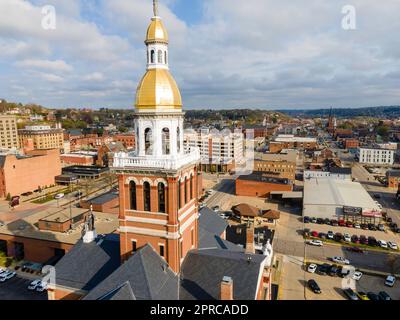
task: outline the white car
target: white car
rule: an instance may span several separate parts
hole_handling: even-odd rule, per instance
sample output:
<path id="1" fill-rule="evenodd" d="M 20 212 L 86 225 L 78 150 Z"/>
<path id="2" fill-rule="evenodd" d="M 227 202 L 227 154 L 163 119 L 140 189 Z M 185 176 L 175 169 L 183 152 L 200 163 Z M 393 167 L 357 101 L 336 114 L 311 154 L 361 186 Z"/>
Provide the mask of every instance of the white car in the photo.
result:
<path id="1" fill-rule="evenodd" d="M 41 280 L 38 279 L 33 281 L 29 284 L 28 289 L 28 290 L 32 290 L 30 291 L 36 290 L 37 287 L 41 284 Z"/>
<path id="2" fill-rule="evenodd" d="M 307 271 L 310 273 L 315 273 L 316 269 L 317 269 L 317 265 L 315 264 L 310 264 L 308 267 Z"/>
<path id="3" fill-rule="evenodd" d="M 359 229 L 361 229 L 361 227 L 359 223 L 355 223 L 354 226 L 354 228 Z"/>
<path id="4" fill-rule="evenodd" d="M 357 271 L 353 274 L 352 279 L 358 281 L 359 281 L 363 275 L 363 273 L 359 271 Z"/>
<path id="5" fill-rule="evenodd" d="M 332 231 L 328 231 L 327 236 L 327 238 L 333 240 L 334 238 L 334 233 Z"/>
<path id="6" fill-rule="evenodd" d="M 390 275 L 386 278 L 385 283 L 385 285 L 391 287 L 393 287 L 396 281 L 396 278 L 394 276 Z"/>
<path id="7" fill-rule="evenodd" d="M 378 240 L 378 243 L 381 248 L 383 248 L 387 249 L 388 247 L 388 245 L 386 241 L 382 240 Z"/>
<path id="8" fill-rule="evenodd" d="M 388 241 L 390 242 L 387 242 L 388 245 L 390 249 L 394 250 L 398 250 L 398 245 L 394 242 Z"/>
<path id="9" fill-rule="evenodd" d="M 14 277 L 16 274 L 16 273 L 11 271 L 7 271 L 0 274 L 0 282 L 5 282 L 5 281 L 10 279 Z"/>
<path id="10" fill-rule="evenodd" d="M 39 292 L 43 292 L 47 290 L 48 289 L 48 285 L 47 282 L 40 281 L 42 282 L 36 287 L 36 291 Z"/>
<path id="11" fill-rule="evenodd" d="M 307 242 L 309 243 L 308 244 L 315 246 L 323 246 L 323 242 L 320 240 L 311 240 Z"/>
<path id="12" fill-rule="evenodd" d="M 342 257 L 339 257 L 335 256 L 337 257 L 332 257 L 332 261 L 337 263 L 340 264 L 350 265 L 350 261 L 349 260 Z"/>
<path id="13" fill-rule="evenodd" d="M 350 243 L 351 242 L 351 238 L 350 234 L 346 233 L 343 235 L 343 237 L 344 241 Z"/>
<path id="14" fill-rule="evenodd" d="M 64 198 L 65 194 L 63 193 L 58 193 L 60 194 L 56 194 L 54 198 L 55 199 L 60 199 Z"/>

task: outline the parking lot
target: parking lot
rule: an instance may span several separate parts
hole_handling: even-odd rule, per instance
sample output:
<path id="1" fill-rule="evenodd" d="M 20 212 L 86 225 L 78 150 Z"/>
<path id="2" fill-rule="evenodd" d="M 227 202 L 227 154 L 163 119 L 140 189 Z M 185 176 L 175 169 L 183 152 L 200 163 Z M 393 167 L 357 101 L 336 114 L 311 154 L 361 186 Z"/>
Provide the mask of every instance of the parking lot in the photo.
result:
<path id="1" fill-rule="evenodd" d="M 0 300 L 47 300 L 47 292 L 40 293 L 35 291 L 29 291 L 27 288 L 31 280 L 24 279 L 17 276 L 3 283 L 0 283 Z"/>

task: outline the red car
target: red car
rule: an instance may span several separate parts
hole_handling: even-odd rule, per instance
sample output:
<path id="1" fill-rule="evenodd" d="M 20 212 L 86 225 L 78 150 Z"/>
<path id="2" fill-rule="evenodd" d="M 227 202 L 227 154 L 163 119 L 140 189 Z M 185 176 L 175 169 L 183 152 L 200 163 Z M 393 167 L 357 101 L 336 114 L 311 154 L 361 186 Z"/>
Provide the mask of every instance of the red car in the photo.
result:
<path id="1" fill-rule="evenodd" d="M 346 226 L 350 228 L 354 227 L 353 226 L 353 223 L 348 221 L 347 223 L 346 221 Z"/>
<path id="2" fill-rule="evenodd" d="M 360 242 L 359 237 L 357 235 L 353 235 L 351 238 L 351 241 L 354 243 L 359 244 Z"/>
<path id="3" fill-rule="evenodd" d="M 312 238 L 313 237 L 318 238 L 319 234 L 318 232 L 314 231 L 311 233 Z"/>
<path id="4" fill-rule="evenodd" d="M 338 226 L 346 226 L 346 222 L 343 220 L 339 220 L 338 224 L 340 225 Z"/>

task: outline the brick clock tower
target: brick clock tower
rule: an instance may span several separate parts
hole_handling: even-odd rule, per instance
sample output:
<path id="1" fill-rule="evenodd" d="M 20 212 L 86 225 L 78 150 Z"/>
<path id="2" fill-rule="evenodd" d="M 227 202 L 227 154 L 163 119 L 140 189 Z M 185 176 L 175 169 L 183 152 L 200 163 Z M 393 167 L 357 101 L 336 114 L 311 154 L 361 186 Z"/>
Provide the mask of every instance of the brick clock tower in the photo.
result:
<path id="1" fill-rule="evenodd" d="M 136 150 L 130 153 L 118 153 L 114 155 L 113 170 L 119 176 L 120 224 L 121 261 L 128 259 L 134 252 L 148 243 L 165 259 L 173 270 L 178 273 L 183 259 L 189 250 L 197 248 L 198 240 L 198 197 L 201 185 L 198 169 L 200 154 L 198 149 L 184 150 L 183 143 L 183 128 L 184 116 L 180 92 L 174 79 L 169 71 L 168 34 L 158 13 L 157 1 L 153 0 L 154 15 L 148 28 L 145 42 L 147 49 L 147 70 L 137 89 L 134 125 L 136 139 Z"/>

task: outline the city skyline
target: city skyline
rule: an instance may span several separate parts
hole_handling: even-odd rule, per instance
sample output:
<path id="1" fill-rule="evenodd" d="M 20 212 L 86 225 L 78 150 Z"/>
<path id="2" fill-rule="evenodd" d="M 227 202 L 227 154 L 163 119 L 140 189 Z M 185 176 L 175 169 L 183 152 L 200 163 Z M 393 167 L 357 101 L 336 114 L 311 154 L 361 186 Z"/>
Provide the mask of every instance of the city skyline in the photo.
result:
<path id="1" fill-rule="evenodd" d="M 399 104 L 400 56 L 400 42 L 390 36 L 399 24 L 396 20 L 396 1 L 387 1 L 384 7 L 370 1 L 351 1 L 356 10 L 357 30 L 343 30 L 342 25 L 344 1 L 325 3 L 299 1 L 295 4 L 285 1 L 249 1 L 239 7 L 232 1 L 191 1 L 191 6 L 181 0 L 160 0 L 160 14 L 170 34 L 171 42 L 170 64 L 182 93 L 185 109 L 213 108 L 218 109 L 250 108 L 259 109 L 317 109 L 327 107 L 367 107 Z M 149 0 L 79 1 L 4 0 L 0 5 L 1 11 L 9 13 L 0 21 L 0 54 L 1 58 L 0 97 L 10 101 L 41 104 L 47 107 L 133 108 L 134 92 L 144 71 L 143 37 L 148 21 L 142 17 L 149 15 Z M 41 25 L 43 15 L 41 11 L 44 5 L 52 5 L 56 8 L 57 26 L 55 30 L 44 30 Z"/>

